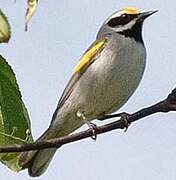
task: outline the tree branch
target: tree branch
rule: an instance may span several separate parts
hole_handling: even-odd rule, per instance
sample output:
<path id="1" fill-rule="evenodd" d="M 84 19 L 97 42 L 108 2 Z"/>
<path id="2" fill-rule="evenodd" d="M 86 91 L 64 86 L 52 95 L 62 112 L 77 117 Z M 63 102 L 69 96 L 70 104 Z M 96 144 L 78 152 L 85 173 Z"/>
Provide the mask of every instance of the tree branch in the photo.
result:
<path id="1" fill-rule="evenodd" d="M 96 127 L 95 131 L 97 135 L 100 134 L 108 132 L 114 130 L 119 129 L 123 129 L 127 127 L 127 123 L 130 124 L 147 116 L 160 112 L 166 113 L 172 111 L 176 111 L 176 87 L 168 96 L 167 98 L 161 101 L 160 102 L 146 108 L 140 110 L 132 114 L 126 114 L 126 117 L 124 121 L 123 115 L 118 121 L 107 124 L 102 126 Z M 43 149 L 55 147 L 59 147 L 62 145 L 77 141 L 83 139 L 94 136 L 94 132 L 90 129 L 88 129 L 88 130 L 77 133 L 71 135 L 65 136 L 61 138 L 57 138 L 40 142 L 36 142 L 27 144 L 17 144 L 4 146 L 0 146 L 0 153 L 11 152 L 21 152 L 26 151 Z M 113 115 L 109 115 L 104 117 L 103 119 L 113 118 L 115 117 L 119 117 L 119 114 L 115 114 Z"/>

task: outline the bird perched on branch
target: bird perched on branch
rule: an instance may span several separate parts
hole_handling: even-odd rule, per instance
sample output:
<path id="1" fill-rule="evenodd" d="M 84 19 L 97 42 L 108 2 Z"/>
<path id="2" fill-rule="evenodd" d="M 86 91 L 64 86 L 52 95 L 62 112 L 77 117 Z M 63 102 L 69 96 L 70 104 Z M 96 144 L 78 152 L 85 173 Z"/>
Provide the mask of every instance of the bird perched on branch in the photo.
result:
<path id="1" fill-rule="evenodd" d="M 137 8 L 128 7 L 120 10 L 111 15 L 103 24 L 98 33 L 95 41 L 82 56 L 79 61 L 74 70 L 74 72 L 63 93 L 60 99 L 56 109 L 53 115 L 51 123 L 49 127 L 46 131 L 37 141 L 41 141 L 61 137 L 71 133 L 86 123 L 92 128 L 90 121 L 96 119 L 100 119 L 106 115 L 114 112 L 127 102 L 129 98 L 134 92 L 138 85 L 142 77 L 145 68 L 146 56 L 146 52 L 142 36 L 142 28 L 144 20 L 157 11 L 140 12 Z M 57 149 L 55 148 L 26 152 L 22 153 L 19 159 L 19 164 L 24 168 L 28 168 L 29 175 L 34 177 L 39 176 L 46 170 L 51 160 Z"/>

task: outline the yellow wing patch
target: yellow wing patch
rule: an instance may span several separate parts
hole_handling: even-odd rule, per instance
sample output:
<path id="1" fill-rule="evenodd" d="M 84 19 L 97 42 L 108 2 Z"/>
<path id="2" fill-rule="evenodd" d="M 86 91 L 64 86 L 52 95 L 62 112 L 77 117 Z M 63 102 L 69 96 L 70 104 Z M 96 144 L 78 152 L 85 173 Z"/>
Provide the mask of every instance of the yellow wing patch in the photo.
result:
<path id="1" fill-rule="evenodd" d="M 92 44 L 90 48 L 86 51 L 80 59 L 79 63 L 78 63 L 74 69 L 74 73 L 79 72 L 87 65 L 91 62 L 92 58 L 97 54 L 97 52 L 101 51 L 104 46 L 105 42 L 106 44 L 106 39 L 104 39 L 99 41 L 98 41 Z"/>
<path id="2" fill-rule="evenodd" d="M 127 7 L 120 10 L 123 14 L 139 14 L 140 12 L 140 10 L 134 7 Z"/>

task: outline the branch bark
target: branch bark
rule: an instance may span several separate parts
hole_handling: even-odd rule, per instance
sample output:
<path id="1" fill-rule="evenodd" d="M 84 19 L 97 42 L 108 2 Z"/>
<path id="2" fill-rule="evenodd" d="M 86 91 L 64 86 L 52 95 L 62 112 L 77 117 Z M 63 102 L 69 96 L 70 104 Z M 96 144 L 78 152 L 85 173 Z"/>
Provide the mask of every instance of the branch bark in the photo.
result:
<path id="1" fill-rule="evenodd" d="M 119 129 L 123 129 L 127 127 L 127 123 L 130 124 L 136 121 L 148 116 L 159 112 L 166 113 L 172 111 L 176 111 L 176 87 L 167 97 L 167 98 L 153 105 L 146 108 L 140 110 L 132 114 L 126 114 L 125 119 L 124 121 L 123 115 L 119 120 L 102 126 L 96 127 L 95 126 L 96 135 L 101 134 L 114 130 Z M 94 132 L 90 129 L 60 138 L 57 138 L 40 142 L 36 142 L 27 144 L 16 144 L 4 146 L 0 146 L 0 153 L 11 152 L 20 152 L 34 150 L 45 149 L 55 147 L 59 147 L 62 145 L 77 141 L 83 139 L 94 136 Z M 103 119 L 113 118 L 115 117 L 119 117 L 119 114 L 112 114 L 114 115 L 109 115 L 104 117 Z"/>

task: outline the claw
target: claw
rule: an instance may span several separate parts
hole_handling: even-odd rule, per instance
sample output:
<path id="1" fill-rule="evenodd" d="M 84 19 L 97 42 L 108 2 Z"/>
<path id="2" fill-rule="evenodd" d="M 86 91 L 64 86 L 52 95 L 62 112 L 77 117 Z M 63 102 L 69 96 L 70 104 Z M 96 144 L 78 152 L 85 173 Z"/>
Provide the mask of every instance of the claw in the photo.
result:
<path id="1" fill-rule="evenodd" d="M 124 132 L 127 132 L 128 128 L 129 128 L 130 124 L 128 121 L 129 114 L 124 112 L 124 113 L 121 114 L 121 119 L 124 123 L 125 128 Z"/>
<path id="2" fill-rule="evenodd" d="M 92 130 L 92 134 L 91 139 L 95 141 L 97 138 L 96 129 L 97 131 L 97 125 L 93 123 L 92 123 L 89 121 L 88 121 L 83 112 L 77 111 L 77 115 L 79 118 L 83 118 L 81 119 L 83 120 L 85 124 L 87 124 L 88 127 Z"/>
<path id="3" fill-rule="evenodd" d="M 89 122 L 89 124 L 87 124 L 92 131 L 92 137 L 91 135 L 92 140 L 96 141 L 97 137 L 96 129 L 97 131 L 97 125 L 93 123 Z"/>

